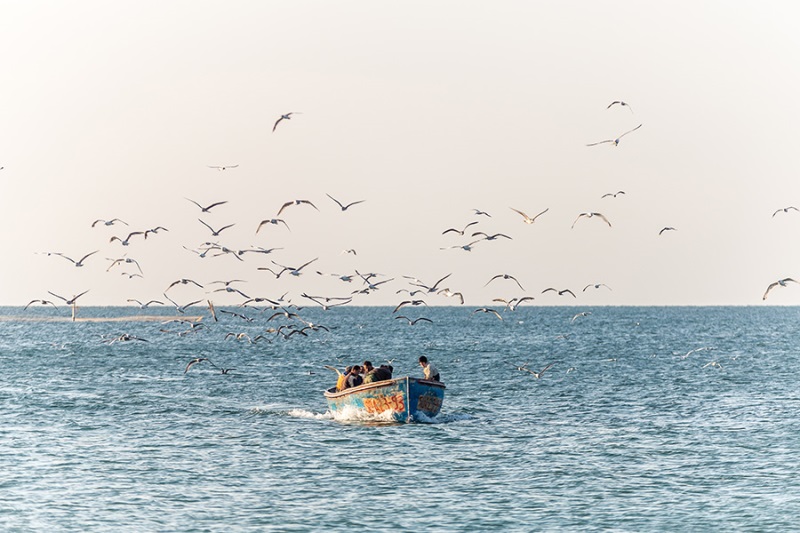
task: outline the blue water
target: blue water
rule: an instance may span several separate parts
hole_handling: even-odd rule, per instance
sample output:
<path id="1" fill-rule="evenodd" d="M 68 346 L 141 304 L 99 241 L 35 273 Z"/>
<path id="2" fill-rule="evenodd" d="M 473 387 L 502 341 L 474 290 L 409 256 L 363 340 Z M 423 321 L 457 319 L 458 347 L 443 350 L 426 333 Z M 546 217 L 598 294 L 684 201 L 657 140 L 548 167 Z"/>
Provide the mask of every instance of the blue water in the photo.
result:
<path id="1" fill-rule="evenodd" d="M 186 324 L 134 321 L 69 322 L 63 310 L 0 308 L 1 411 L 0 442 L 0 529 L 7 531 L 484 531 L 592 530 L 639 531 L 800 530 L 800 330 L 800 309 L 783 307 L 667 308 L 519 308 L 498 318 L 462 307 L 410 309 L 404 314 L 429 317 L 435 323 L 410 326 L 392 319 L 390 308 L 302 309 L 301 317 L 331 329 L 251 344 L 224 338 L 227 332 L 256 335 L 291 320 L 265 321 L 272 312 L 245 311 L 253 323 L 225 314 L 217 324 L 205 316 L 203 329 L 180 336 Z M 321 391 L 335 382 L 335 375 L 322 366 L 394 359 L 395 375 L 422 375 L 415 361 L 423 353 L 437 365 L 447 388 L 442 414 L 427 423 L 392 425 L 358 419 L 334 420 L 327 411 Z M 83 309 L 80 317 L 114 317 L 159 313 L 173 319 L 175 310 Z M 183 371 L 194 357 L 207 357 L 219 367 L 236 369 L 225 375 L 205 361 Z M 535 371 L 556 362 L 540 379 L 515 368 L 526 363 Z M 105 342 L 126 332 L 150 341 Z M 579 310 L 592 314 L 571 320 Z"/>

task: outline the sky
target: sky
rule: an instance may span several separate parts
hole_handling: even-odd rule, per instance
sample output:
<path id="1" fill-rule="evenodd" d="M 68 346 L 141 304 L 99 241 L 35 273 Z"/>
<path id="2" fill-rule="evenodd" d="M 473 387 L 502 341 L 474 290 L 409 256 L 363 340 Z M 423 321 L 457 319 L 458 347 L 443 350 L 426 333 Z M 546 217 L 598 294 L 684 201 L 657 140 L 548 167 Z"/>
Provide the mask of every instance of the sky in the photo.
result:
<path id="1" fill-rule="evenodd" d="M 231 306 L 242 302 L 240 294 L 214 291 L 213 281 L 244 280 L 230 285 L 249 295 L 315 305 L 299 296 L 354 297 L 350 305 L 396 305 L 407 298 L 424 299 L 428 305 L 456 305 L 458 301 L 433 292 L 409 297 L 412 278 L 427 286 L 450 274 L 439 287 L 464 294 L 465 306 L 503 305 L 491 300 L 533 296 L 527 305 L 800 305 L 800 283 L 776 288 L 762 301 L 767 286 L 788 276 L 800 280 L 800 211 L 775 211 L 800 204 L 798 141 L 800 137 L 800 35 L 795 29 L 800 9 L 789 2 L 589 2 L 160 1 L 112 2 L 79 0 L 74 2 L 2 2 L 0 11 L 0 231 L 0 305 L 24 305 L 34 299 L 54 299 L 48 291 L 68 298 L 87 290 L 80 305 L 127 305 L 127 299 L 160 300 L 171 282 L 187 277 L 205 286 L 178 285 L 167 292 L 180 305 L 200 298 Z M 198 254 L 206 241 L 231 249 L 276 248 L 271 254 Z M 109 238 L 159 226 L 169 229 L 123 245 Z M 362 279 L 344 282 L 338 276 L 379 273 L 371 282 L 390 280 L 364 295 Z M 289 227 L 258 223 L 275 217 L 284 203 L 299 199 L 313 203 L 288 206 L 280 215 Z M 296 276 L 275 276 L 262 268 L 297 267 L 315 259 Z M 474 231 L 511 236 L 479 241 L 467 252 Z M 125 257 L 138 261 L 143 278 L 124 275 L 136 272 L 134 264 L 110 264 Z M 54 252 L 76 259 L 96 250 L 80 269 Z M 533 215 L 548 210 L 529 226 L 512 208 Z M 215 228 L 235 223 L 215 238 L 198 218 Z M 188 198 L 204 205 L 227 201 L 204 214 Z M 344 203 L 364 200 L 343 212 L 327 194 Z M 615 138 L 641 124 L 618 143 L 588 144 Z M 114 217 L 130 225 L 90 225 Z M 577 217 L 590 211 L 604 214 L 611 227 L 598 218 Z M 473 223 L 463 236 L 443 231 Z M 239 165 L 222 172 L 209 166 Z M 571 289 L 561 296 L 545 288 Z M 278 117 L 294 113 L 272 130 Z"/>

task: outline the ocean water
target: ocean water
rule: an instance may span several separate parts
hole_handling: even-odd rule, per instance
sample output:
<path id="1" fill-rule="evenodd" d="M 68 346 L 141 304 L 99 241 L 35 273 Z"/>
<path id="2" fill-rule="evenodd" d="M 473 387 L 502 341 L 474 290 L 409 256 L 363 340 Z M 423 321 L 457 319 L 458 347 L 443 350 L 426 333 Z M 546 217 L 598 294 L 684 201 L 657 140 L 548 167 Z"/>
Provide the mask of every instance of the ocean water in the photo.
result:
<path id="1" fill-rule="evenodd" d="M 329 311 L 302 309 L 302 318 L 329 328 L 281 338 L 264 330 L 297 320 L 271 316 L 273 311 L 229 309 L 249 316 L 252 322 L 226 314 L 191 333 L 187 323 L 161 323 L 175 317 L 174 310 L 81 308 L 78 316 L 98 320 L 70 322 L 63 310 L 0 308 L 0 417 L 0 531 L 643 531 L 800 531 L 800 309 L 793 307 L 673 307 L 521 308 L 503 313 L 503 320 L 465 307 L 403 309 L 407 316 L 426 316 L 434 322 L 410 326 L 392 318 L 392 308 L 339 307 Z M 322 365 L 342 367 L 368 358 L 377 364 L 391 359 L 397 375 L 422 375 L 415 359 L 423 353 L 439 367 L 447 389 L 442 413 L 435 419 L 400 426 L 354 416 L 332 419 L 321 392 L 336 380 Z M 269 336 L 254 343 L 225 337 L 228 333 Z M 147 340 L 109 343 L 125 332 Z M 538 370 L 554 363 L 539 379 L 517 366 Z M 212 360 L 195 364 L 184 374 L 187 363 L 198 356 Z M 134 318 L 161 312 L 163 320 Z"/>

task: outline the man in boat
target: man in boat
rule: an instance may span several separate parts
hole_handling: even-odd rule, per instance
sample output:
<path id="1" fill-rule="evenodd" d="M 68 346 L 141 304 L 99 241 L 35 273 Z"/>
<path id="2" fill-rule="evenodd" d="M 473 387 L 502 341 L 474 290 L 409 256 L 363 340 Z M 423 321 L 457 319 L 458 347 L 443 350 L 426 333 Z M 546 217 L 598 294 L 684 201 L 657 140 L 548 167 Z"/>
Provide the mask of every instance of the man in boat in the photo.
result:
<path id="1" fill-rule="evenodd" d="M 344 390 L 346 384 L 346 380 L 352 368 L 349 366 L 345 368 L 345 373 L 340 373 L 337 380 L 336 389 L 337 392 Z"/>
<path id="2" fill-rule="evenodd" d="M 352 367 L 345 380 L 345 384 L 344 389 L 346 389 L 359 386 L 363 383 L 363 379 L 360 374 L 361 372 L 361 368 L 358 364 Z"/>
<path id="3" fill-rule="evenodd" d="M 440 382 L 440 374 L 437 368 L 433 364 L 429 362 L 426 356 L 419 356 L 419 364 L 423 367 L 424 379 L 427 380 Z"/>
<path id="4" fill-rule="evenodd" d="M 374 370 L 374 368 L 371 362 L 372 361 L 365 360 L 362 364 L 362 373 L 365 376 Z"/>
<path id="5" fill-rule="evenodd" d="M 370 383 L 380 381 L 393 379 L 392 378 L 393 367 L 389 365 L 380 365 L 380 367 L 376 368 L 369 372 L 364 376 L 364 383 Z"/>

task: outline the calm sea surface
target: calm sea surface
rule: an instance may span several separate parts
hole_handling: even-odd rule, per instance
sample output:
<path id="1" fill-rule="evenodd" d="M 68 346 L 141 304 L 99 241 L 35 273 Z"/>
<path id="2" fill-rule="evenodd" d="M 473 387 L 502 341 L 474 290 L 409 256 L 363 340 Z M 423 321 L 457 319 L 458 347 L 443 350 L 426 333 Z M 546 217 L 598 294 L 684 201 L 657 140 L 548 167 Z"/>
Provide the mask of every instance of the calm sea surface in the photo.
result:
<path id="1" fill-rule="evenodd" d="M 0 418 L 0 531 L 485 531 L 593 530 L 638 531 L 800 530 L 800 309 L 792 307 L 724 308 L 520 308 L 502 313 L 504 320 L 466 308 L 404 308 L 402 314 L 434 320 L 412 326 L 392 318 L 392 308 L 302 309 L 302 318 L 330 328 L 278 339 L 264 329 L 298 321 L 254 310 L 243 311 L 253 322 L 225 314 L 188 334 L 188 324 L 138 320 L 69 322 L 61 310 L 0 308 Z M 392 426 L 373 420 L 334 420 L 321 394 L 336 378 L 323 365 L 343 366 L 369 359 L 378 364 L 392 358 L 396 375 L 422 376 L 415 359 L 423 354 L 437 365 L 447 386 L 442 414 L 434 421 Z M 160 314 L 174 319 L 174 309 L 83 308 L 80 317 L 117 317 Z M 269 337 L 254 344 L 224 336 L 241 332 Z M 194 357 L 206 357 L 219 367 L 236 369 L 225 375 L 205 361 L 183 372 Z M 553 361 L 555 365 L 539 379 L 516 368 L 526 363 L 535 372 Z M 126 333 L 149 341 L 105 342 Z"/>

